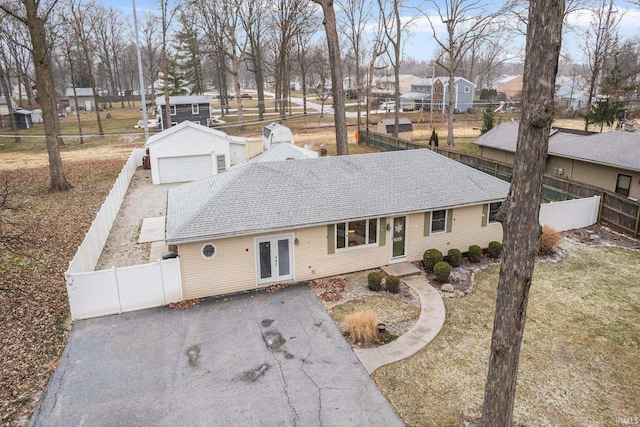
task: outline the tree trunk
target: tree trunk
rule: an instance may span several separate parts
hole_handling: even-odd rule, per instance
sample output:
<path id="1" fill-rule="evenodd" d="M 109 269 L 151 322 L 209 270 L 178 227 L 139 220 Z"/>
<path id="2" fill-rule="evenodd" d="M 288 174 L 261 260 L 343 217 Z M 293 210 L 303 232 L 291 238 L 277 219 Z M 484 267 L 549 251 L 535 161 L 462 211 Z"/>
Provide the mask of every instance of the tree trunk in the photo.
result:
<path id="1" fill-rule="evenodd" d="M 46 35 L 44 23 L 38 15 L 38 5 L 35 0 L 23 0 L 26 10 L 26 21 L 30 34 L 36 79 L 36 86 L 42 111 L 48 153 L 50 174 L 50 191 L 64 191 L 72 188 L 65 176 L 59 150 L 59 143 L 56 128 L 57 117 L 55 109 L 55 93 L 49 53 L 47 48 L 49 45 Z"/>
<path id="2" fill-rule="evenodd" d="M 503 227 L 503 253 L 498 288 L 489 366 L 480 426 L 511 426 L 513 414 L 518 363 L 525 323 L 528 298 L 541 231 L 539 216 L 542 183 L 554 106 L 554 84 L 558 66 L 564 11 L 564 0 L 531 0 L 529 10 L 521 118 L 514 164 L 513 176 L 509 193 L 498 214 Z"/>
<path id="3" fill-rule="evenodd" d="M 345 97 L 343 87 L 343 80 L 339 41 L 337 31 L 335 14 L 333 4 L 333 0 L 312 0 L 322 6 L 324 17 L 323 23 L 325 27 L 331 68 L 332 86 L 334 109 L 334 117 L 336 136 L 337 155 L 348 155 L 348 147 L 347 130 L 345 108 Z"/>
<path id="4" fill-rule="evenodd" d="M 0 82 L 2 86 L 2 90 L 5 94 L 6 101 L 9 114 L 9 119 L 12 130 L 14 134 L 14 139 L 15 143 L 20 143 L 21 139 L 18 127 L 15 119 L 15 115 L 10 113 L 13 111 L 13 105 L 11 97 L 11 92 L 9 76 L 5 72 L 1 64 L 0 65 Z"/>

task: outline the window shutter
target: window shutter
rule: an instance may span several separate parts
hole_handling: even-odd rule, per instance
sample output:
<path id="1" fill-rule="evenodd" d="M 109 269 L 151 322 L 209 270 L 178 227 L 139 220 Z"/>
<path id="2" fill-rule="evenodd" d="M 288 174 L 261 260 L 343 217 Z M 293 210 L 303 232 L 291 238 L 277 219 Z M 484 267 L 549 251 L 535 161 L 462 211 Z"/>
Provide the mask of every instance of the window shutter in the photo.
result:
<path id="1" fill-rule="evenodd" d="M 384 246 L 386 243 L 386 218 L 380 218 L 380 228 L 379 237 L 380 243 L 379 241 L 379 246 Z"/>
<path id="2" fill-rule="evenodd" d="M 483 207 L 482 223 L 482 227 L 483 227 L 487 226 L 488 222 L 489 206 L 488 204 L 484 204 Z"/>
<path id="3" fill-rule="evenodd" d="M 327 253 L 330 254 L 334 254 L 335 252 L 335 224 L 331 224 L 327 226 Z"/>
<path id="4" fill-rule="evenodd" d="M 453 213 L 453 209 L 448 209 L 446 215 L 446 232 L 448 233 L 452 231 Z"/>
<path id="5" fill-rule="evenodd" d="M 424 217 L 424 227 L 423 236 L 429 236 L 430 234 L 431 220 L 431 212 L 425 212 Z"/>

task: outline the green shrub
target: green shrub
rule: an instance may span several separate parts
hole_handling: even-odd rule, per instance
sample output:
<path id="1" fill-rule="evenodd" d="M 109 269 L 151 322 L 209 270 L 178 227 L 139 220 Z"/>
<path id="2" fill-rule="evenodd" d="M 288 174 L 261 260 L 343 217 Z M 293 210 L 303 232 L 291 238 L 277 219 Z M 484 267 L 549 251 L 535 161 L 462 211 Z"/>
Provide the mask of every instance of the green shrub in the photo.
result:
<path id="1" fill-rule="evenodd" d="M 469 247 L 467 258 L 468 258 L 470 262 L 476 263 L 480 262 L 480 261 L 482 257 L 482 250 L 480 246 L 476 245 L 473 245 Z"/>
<path id="2" fill-rule="evenodd" d="M 423 261 L 425 268 L 429 271 L 433 271 L 434 265 L 439 262 L 443 261 L 443 255 L 439 250 L 435 249 L 428 249 L 423 255 Z"/>
<path id="3" fill-rule="evenodd" d="M 368 275 L 368 288 L 373 291 L 380 291 L 381 289 L 382 276 L 380 272 L 370 272 Z"/>
<path id="4" fill-rule="evenodd" d="M 493 241 L 489 243 L 487 253 L 488 251 L 488 255 L 493 259 L 496 259 L 500 257 L 502 249 L 502 245 L 501 243 L 496 241 Z"/>
<path id="5" fill-rule="evenodd" d="M 451 267 L 447 262 L 441 261 L 437 263 L 436 263 L 433 270 L 435 274 L 438 281 L 440 282 L 444 282 L 449 278 L 451 270 Z"/>
<path id="6" fill-rule="evenodd" d="M 456 249 L 450 249 L 448 252 L 447 256 L 447 260 L 449 264 L 453 267 L 458 267 L 461 265 L 462 259 L 462 254 L 460 250 Z"/>
<path id="7" fill-rule="evenodd" d="M 387 291 L 388 291 L 395 294 L 399 292 L 400 280 L 398 277 L 391 275 L 386 278 L 386 287 Z"/>

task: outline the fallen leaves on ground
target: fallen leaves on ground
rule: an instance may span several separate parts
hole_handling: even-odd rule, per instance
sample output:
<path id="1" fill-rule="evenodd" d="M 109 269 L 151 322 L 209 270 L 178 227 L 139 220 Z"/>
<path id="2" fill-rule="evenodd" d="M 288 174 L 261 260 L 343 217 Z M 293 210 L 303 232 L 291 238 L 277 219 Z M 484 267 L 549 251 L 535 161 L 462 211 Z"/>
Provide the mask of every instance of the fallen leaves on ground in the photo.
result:
<path id="1" fill-rule="evenodd" d="M 67 179 L 74 186 L 71 190 L 61 193 L 48 193 L 49 181 L 48 167 L 21 169 L 17 172 L 21 189 L 28 194 L 26 198 L 28 209 L 17 213 L 12 219 L 27 229 L 30 239 L 35 242 L 27 252 L 27 256 L 10 253 L 4 248 L 0 248 L 0 375 L 0 425 L 22 424 L 33 410 L 58 362 L 67 340 L 69 312 L 64 273 L 122 167 L 126 159 L 110 159 L 106 160 L 89 160 L 64 164 Z"/>
<path id="2" fill-rule="evenodd" d="M 200 301 L 199 297 L 194 299 L 192 299 L 176 302 L 170 303 L 169 306 L 175 310 L 184 310 L 190 308 L 190 307 L 199 305 Z"/>
<path id="3" fill-rule="evenodd" d="M 274 284 L 276 285 L 271 285 L 264 288 L 264 291 L 268 293 L 273 293 L 285 288 L 288 285 L 280 284 Z"/>
<path id="4" fill-rule="evenodd" d="M 315 281 L 309 281 L 309 287 L 314 291 L 318 290 L 322 290 L 318 297 L 321 301 L 330 302 L 335 302 L 340 300 L 345 289 L 345 279 L 340 277 L 335 277 L 321 284 Z"/>

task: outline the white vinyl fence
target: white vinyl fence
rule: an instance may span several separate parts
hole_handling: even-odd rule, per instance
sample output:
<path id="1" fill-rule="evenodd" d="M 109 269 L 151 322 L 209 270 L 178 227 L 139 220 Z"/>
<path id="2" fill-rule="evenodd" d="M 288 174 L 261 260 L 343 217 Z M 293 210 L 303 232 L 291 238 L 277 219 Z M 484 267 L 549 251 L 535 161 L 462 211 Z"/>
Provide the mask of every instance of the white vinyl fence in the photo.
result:
<path id="1" fill-rule="evenodd" d="M 112 188 L 70 264 L 65 276 L 72 320 L 77 320 L 160 306 L 183 300 L 182 293 L 179 259 L 164 260 L 148 264 L 94 271 L 95 267 L 103 249 L 137 167 L 141 165 L 145 149 L 134 149 Z"/>
<path id="2" fill-rule="evenodd" d="M 594 197 L 547 203 L 542 204 L 540 212 L 539 219 L 541 225 L 547 225 L 559 231 L 563 231 L 590 226 L 597 222 L 600 203 L 600 196 L 594 196 Z"/>

